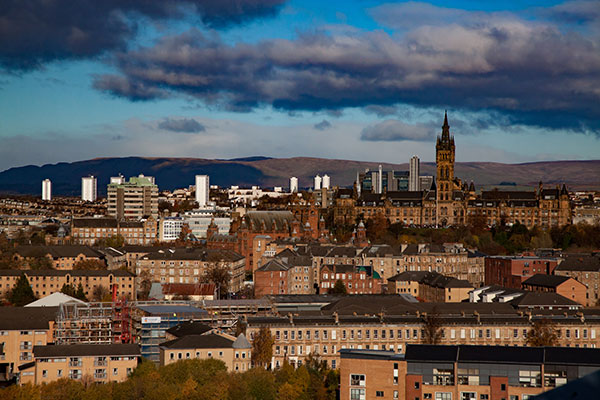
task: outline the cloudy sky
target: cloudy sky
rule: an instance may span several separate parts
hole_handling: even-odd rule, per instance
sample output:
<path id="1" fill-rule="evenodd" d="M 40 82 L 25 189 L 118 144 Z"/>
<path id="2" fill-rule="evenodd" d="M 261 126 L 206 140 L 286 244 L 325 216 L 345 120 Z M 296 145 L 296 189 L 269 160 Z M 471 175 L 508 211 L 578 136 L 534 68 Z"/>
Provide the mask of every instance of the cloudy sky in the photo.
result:
<path id="1" fill-rule="evenodd" d="M 277 157 L 307 156 L 406 163 L 412 154 L 433 162 L 435 136 L 440 132 L 444 110 L 448 110 L 451 130 L 456 137 L 458 161 L 528 162 L 533 160 L 600 159 L 600 1 L 521 0 L 496 2 L 476 0 L 416 2 L 277 0 L 75 0 L 3 0 L 0 10 L 0 170 L 16 166 L 129 155 L 229 158 L 259 155 Z"/>

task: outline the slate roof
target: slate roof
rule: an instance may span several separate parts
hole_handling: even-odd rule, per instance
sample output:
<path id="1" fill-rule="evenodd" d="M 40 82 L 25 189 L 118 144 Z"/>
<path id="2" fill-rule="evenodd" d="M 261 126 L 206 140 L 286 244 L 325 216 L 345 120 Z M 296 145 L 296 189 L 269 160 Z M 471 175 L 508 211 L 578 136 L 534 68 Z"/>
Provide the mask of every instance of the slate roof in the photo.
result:
<path id="1" fill-rule="evenodd" d="M 192 321 L 188 321 L 175 326 L 165 331 L 172 335 L 177 337 L 181 337 L 191 335 L 200 335 L 210 331 L 212 328 L 205 324 L 198 322 Z"/>
<path id="2" fill-rule="evenodd" d="M 403 281 L 416 281 L 420 282 L 429 272 L 425 271 L 406 271 L 395 275 L 388 279 L 388 281 L 396 281 L 394 282 Z"/>
<path id="3" fill-rule="evenodd" d="M 279 231 L 290 231 L 294 217 L 290 211 L 250 211 L 243 217 L 251 231 L 263 232 L 263 224 L 266 232 Z"/>
<path id="4" fill-rule="evenodd" d="M 524 285 L 529 285 L 534 286 L 551 288 L 555 288 L 572 278 L 558 275 L 536 274 L 521 283 Z"/>
<path id="5" fill-rule="evenodd" d="M 0 330 L 44 330 L 49 329 L 49 321 L 54 321 L 58 312 L 58 307 L 0 307 Z"/>
<path id="6" fill-rule="evenodd" d="M 124 270 L 90 270 L 0 270 L 0 276 L 19 276 L 24 273 L 28 276 L 62 276 L 69 275 L 74 277 L 78 276 L 101 277 L 105 277 L 111 275 L 111 274 L 116 277 L 133 277 L 133 274 Z"/>
<path id="7" fill-rule="evenodd" d="M 231 262 L 239 261 L 245 257 L 232 250 L 218 249 L 192 248 L 174 248 L 164 250 L 162 249 L 151 252 L 141 257 L 142 260 L 187 260 L 210 261 L 218 261 L 223 260 Z"/>
<path id="8" fill-rule="evenodd" d="M 252 348 L 252 346 L 247 339 L 243 333 L 241 333 L 236 339 L 232 345 L 233 349 L 247 349 Z"/>
<path id="9" fill-rule="evenodd" d="M 561 271 L 579 271 L 600 272 L 600 254 L 590 255 L 592 254 L 569 254 L 564 261 L 557 266 L 556 270 Z"/>
<path id="10" fill-rule="evenodd" d="M 36 358 L 68 357 L 73 356 L 77 356 L 81 357 L 86 356 L 141 356 L 140 349 L 137 344 L 70 344 L 68 345 L 56 345 L 34 346 L 33 351 Z"/>
<path id="11" fill-rule="evenodd" d="M 207 348 L 232 348 L 234 341 L 223 336 L 211 333 L 200 335 L 188 335 L 169 341 L 161 343 L 159 347 L 170 349 L 184 349 Z"/>
<path id="12" fill-rule="evenodd" d="M 490 191 L 482 191 L 481 195 L 481 199 L 485 201 L 486 200 L 537 200 L 537 196 L 535 191 L 507 191 L 494 190 Z"/>
<path id="13" fill-rule="evenodd" d="M 582 306 L 578 303 L 554 292 L 526 292 L 526 293 L 508 302 L 517 307 L 535 307 L 550 306 L 557 307 L 561 306 L 565 307 L 576 306 Z"/>
<path id="14" fill-rule="evenodd" d="M 73 220 L 73 227 L 82 228 L 118 228 L 118 221 L 113 218 L 77 218 Z"/>
<path id="15" fill-rule="evenodd" d="M 587 365 L 600 366 L 600 349 L 567 347 L 530 347 L 466 345 L 437 345 L 407 344 L 405 358 L 409 362 L 468 362 L 522 364 L 545 364 Z"/>
<path id="16" fill-rule="evenodd" d="M 102 255 L 91 247 L 83 245 L 21 245 L 16 248 L 15 252 L 23 257 L 36 257 L 42 255 L 50 254 L 54 258 L 73 258 L 78 256 L 81 254 L 89 258 L 100 258 Z"/>

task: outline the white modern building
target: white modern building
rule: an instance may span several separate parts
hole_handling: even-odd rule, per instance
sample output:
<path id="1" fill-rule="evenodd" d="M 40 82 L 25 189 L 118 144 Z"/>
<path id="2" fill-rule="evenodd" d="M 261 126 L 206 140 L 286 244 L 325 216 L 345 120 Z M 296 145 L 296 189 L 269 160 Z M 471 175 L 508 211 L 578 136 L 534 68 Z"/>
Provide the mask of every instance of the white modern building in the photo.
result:
<path id="1" fill-rule="evenodd" d="M 198 238 L 206 238 L 207 231 L 211 221 L 214 221 L 218 229 L 219 234 L 228 234 L 231 226 L 231 217 L 223 215 L 224 216 L 201 215 L 189 213 L 183 216 L 184 221 L 188 226 L 194 236 Z"/>
<path id="2" fill-rule="evenodd" d="M 327 189 L 329 189 L 331 184 L 331 182 L 330 178 L 326 173 L 322 178 L 322 188 Z"/>
<path id="3" fill-rule="evenodd" d="M 209 175 L 195 175 L 195 185 L 196 191 L 195 198 L 197 203 L 199 207 L 205 207 L 208 203 L 210 199 L 209 194 L 210 187 L 209 180 Z"/>
<path id="4" fill-rule="evenodd" d="M 87 201 L 92 202 L 96 201 L 97 197 L 97 178 L 93 176 L 87 177 L 82 177 L 81 184 L 82 184 L 81 197 L 83 201 Z"/>
<path id="5" fill-rule="evenodd" d="M 418 156 L 414 156 L 410 158 L 409 170 L 409 174 L 408 191 L 421 191 L 420 184 L 420 161 Z"/>
<path id="6" fill-rule="evenodd" d="M 42 200 L 46 201 L 50 201 L 52 198 L 52 184 L 50 179 L 46 179 L 42 181 Z"/>
<path id="7" fill-rule="evenodd" d="M 124 184 L 126 181 L 125 177 L 123 175 L 119 174 L 118 176 L 110 178 L 110 184 L 118 184 L 116 185 Z"/>
<path id="8" fill-rule="evenodd" d="M 178 239 L 182 230 L 182 228 L 185 223 L 184 219 L 180 217 L 164 217 L 160 219 L 159 226 L 159 241 L 163 242 L 167 242 L 174 241 Z"/>
<path id="9" fill-rule="evenodd" d="M 314 190 L 320 190 L 322 187 L 322 178 L 318 175 L 317 174 L 314 178 Z"/>
<path id="10" fill-rule="evenodd" d="M 296 177 L 291 177 L 290 180 L 290 193 L 294 193 L 298 192 L 298 178 Z"/>

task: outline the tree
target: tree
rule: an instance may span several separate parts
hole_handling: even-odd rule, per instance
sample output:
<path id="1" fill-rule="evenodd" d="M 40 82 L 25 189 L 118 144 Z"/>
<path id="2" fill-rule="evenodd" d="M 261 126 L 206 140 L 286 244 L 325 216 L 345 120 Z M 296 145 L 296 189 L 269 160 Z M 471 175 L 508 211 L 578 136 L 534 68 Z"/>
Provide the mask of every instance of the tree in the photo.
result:
<path id="1" fill-rule="evenodd" d="M 77 261 L 73 266 L 73 270 L 106 270 L 106 265 L 101 261 L 97 259 L 85 259 Z"/>
<path id="2" fill-rule="evenodd" d="M 271 360 L 273 352 L 273 348 L 274 340 L 269 329 L 263 326 L 256 335 L 252 343 L 252 361 L 255 366 L 266 368 L 270 365 Z"/>
<path id="3" fill-rule="evenodd" d="M 210 268 L 207 272 L 203 279 L 205 283 L 214 283 L 218 290 L 220 298 L 225 298 L 229 290 L 230 278 L 230 272 L 228 268 L 224 266 L 217 264 Z"/>
<path id="4" fill-rule="evenodd" d="M 139 278 L 141 280 L 140 285 L 140 289 L 137 294 L 138 301 L 139 300 L 148 300 L 148 299 L 152 284 L 151 277 L 149 271 L 145 270 L 140 273 Z"/>
<path id="5" fill-rule="evenodd" d="M 527 333 L 526 345 L 534 347 L 541 346 L 558 346 L 558 336 L 557 331 L 554 327 L 549 320 L 545 319 L 533 321 L 531 329 Z"/>
<path id="6" fill-rule="evenodd" d="M 93 290 L 92 295 L 92 300 L 97 302 L 106 301 L 111 301 L 111 294 L 108 289 L 101 285 L 97 285 Z"/>
<path id="7" fill-rule="evenodd" d="M 441 340 L 442 336 L 442 325 L 438 314 L 434 311 L 424 316 L 423 323 L 424 335 L 423 342 L 426 344 L 430 344 L 434 345 L 438 344 Z"/>
<path id="8" fill-rule="evenodd" d="M 34 294 L 29 282 L 26 276 L 22 274 L 13 288 L 9 293 L 8 298 L 9 302 L 15 306 L 23 306 L 36 300 L 37 298 Z"/>
<path id="9" fill-rule="evenodd" d="M 342 280 L 338 279 L 335 283 L 333 288 L 330 290 L 330 294 L 339 295 L 346 295 L 348 294 L 346 286 Z"/>
<path id="10" fill-rule="evenodd" d="M 68 284 L 63 284 L 62 289 L 61 287 L 61 292 L 69 296 L 79 299 L 83 301 L 87 301 L 82 284 L 80 283 L 77 289 L 72 285 Z"/>

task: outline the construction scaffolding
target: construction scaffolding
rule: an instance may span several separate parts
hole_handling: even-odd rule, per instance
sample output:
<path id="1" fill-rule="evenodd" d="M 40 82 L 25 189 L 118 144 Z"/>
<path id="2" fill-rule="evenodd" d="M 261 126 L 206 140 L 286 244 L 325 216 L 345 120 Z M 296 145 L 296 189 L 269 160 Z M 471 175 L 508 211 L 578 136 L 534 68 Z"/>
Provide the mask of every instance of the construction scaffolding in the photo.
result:
<path id="1" fill-rule="evenodd" d="M 92 343 L 94 344 L 113 343 L 113 303 L 93 302 L 84 304 L 76 303 L 64 303 L 60 305 L 55 327 L 55 344 L 61 344 Z"/>

